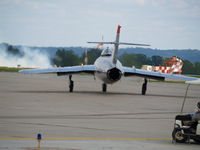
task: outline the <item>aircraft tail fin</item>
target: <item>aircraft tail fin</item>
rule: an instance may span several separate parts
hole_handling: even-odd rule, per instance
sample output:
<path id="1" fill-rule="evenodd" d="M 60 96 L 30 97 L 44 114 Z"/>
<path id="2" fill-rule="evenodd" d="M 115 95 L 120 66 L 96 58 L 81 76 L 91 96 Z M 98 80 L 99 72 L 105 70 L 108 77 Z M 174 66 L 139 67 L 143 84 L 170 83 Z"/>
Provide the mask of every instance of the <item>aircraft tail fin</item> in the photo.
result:
<path id="1" fill-rule="evenodd" d="M 145 46 L 151 46 L 147 44 L 143 44 L 131 43 L 119 42 L 120 34 L 121 27 L 122 26 L 118 25 L 116 36 L 116 40 L 113 42 L 86 42 L 88 43 L 97 44 L 101 43 L 102 44 L 114 44 L 114 49 L 112 55 L 112 60 L 113 64 L 116 64 L 117 62 L 118 51 L 119 45 L 130 45 Z"/>
<path id="2" fill-rule="evenodd" d="M 119 24 L 118 26 L 116 35 L 116 39 L 114 45 L 114 49 L 112 55 L 112 60 L 113 64 L 116 64 L 117 62 L 118 49 L 119 45 L 120 31 L 121 27 Z"/>

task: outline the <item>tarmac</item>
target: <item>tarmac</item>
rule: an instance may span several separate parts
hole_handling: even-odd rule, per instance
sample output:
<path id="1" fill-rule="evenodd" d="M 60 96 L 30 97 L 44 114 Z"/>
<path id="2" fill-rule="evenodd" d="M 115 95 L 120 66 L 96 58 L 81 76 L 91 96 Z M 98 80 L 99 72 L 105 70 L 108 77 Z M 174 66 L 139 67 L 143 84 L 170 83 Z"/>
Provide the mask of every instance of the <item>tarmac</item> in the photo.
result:
<path id="1" fill-rule="evenodd" d="M 174 117 L 180 113 L 181 107 L 184 97 L 187 84 L 168 83 L 156 82 L 148 82 L 147 95 L 141 95 L 141 90 L 143 79 L 136 77 L 123 78 L 117 83 L 112 85 L 108 85 L 107 93 L 101 92 L 101 82 L 90 75 L 73 75 L 74 86 L 74 92 L 69 94 L 68 83 L 68 76 L 57 77 L 55 74 L 39 74 L 31 75 L 16 73 L 8 73 L 0 72 L 0 150 L 7 149 L 37 149 L 37 142 L 36 137 L 38 133 L 42 134 L 41 149 L 84 150 L 88 149 L 95 150 L 106 150 L 115 149 L 113 150 L 144 149 L 153 150 L 160 149 L 165 150 L 169 149 L 180 150 L 189 149 L 194 150 L 199 149 L 199 145 L 193 143 L 189 144 L 172 144 L 171 138 L 174 122 Z M 193 112 L 200 96 L 200 85 L 191 85 L 189 89 L 188 94 L 184 108 L 184 113 Z"/>

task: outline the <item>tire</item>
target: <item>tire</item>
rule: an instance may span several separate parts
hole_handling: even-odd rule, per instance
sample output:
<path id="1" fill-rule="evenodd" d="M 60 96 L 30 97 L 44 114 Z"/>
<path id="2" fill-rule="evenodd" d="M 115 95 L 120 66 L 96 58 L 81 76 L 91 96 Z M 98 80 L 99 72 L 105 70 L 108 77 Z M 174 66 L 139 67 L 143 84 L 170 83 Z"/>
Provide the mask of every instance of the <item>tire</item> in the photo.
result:
<path id="1" fill-rule="evenodd" d="M 102 84 L 102 91 L 105 92 L 107 91 L 107 86 L 104 82 L 104 84 Z"/>
<path id="2" fill-rule="evenodd" d="M 200 140 L 194 139 L 193 139 L 196 143 L 200 144 Z"/>
<path id="3" fill-rule="evenodd" d="M 145 95 L 146 93 L 146 85 L 147 84 L 143 83 L 142 88 L 142 95 Z"/>
<path id="4" fill-rule="evenodd" d="M 182 133 L 181 130 L 177 129 L 174 129 L 172 133 L 172 136 L 174 140 L 178 143 L 185 143 L 187 139 L 185 137 L 184 138 Z"/>
<path id="5" fill-rule="evenodd" d="M 74 84 L 74 82 L 72 81 L 70 81 L 69 90 L 69 92 L 73 92 Z"/>

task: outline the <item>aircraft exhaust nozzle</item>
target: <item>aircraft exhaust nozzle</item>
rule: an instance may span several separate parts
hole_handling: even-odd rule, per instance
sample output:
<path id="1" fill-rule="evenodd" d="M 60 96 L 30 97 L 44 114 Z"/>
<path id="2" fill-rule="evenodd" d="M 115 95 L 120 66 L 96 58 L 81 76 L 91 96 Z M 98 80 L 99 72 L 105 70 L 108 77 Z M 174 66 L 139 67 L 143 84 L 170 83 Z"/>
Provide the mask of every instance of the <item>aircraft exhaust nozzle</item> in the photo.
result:
<path id="1" fill-rule="evenodd" d="M 113 68 L 107 71 L 107 78 L 112 81 L 117 81 L 121 79 L 122 73 L 119 69 L 115 68 Z"/>

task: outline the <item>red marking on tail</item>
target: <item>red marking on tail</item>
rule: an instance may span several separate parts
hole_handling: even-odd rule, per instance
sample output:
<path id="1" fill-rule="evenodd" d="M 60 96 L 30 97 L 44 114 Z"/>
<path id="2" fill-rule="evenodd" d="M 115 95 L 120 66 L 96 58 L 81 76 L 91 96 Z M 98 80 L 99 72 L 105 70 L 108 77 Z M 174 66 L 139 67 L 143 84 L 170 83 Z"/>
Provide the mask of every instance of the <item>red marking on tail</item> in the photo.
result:
<path id="1" fill-rule="evenodd" d="M 118 24 L 117 33 L 118 34 L 120 34 L 120 30 L 121 26 L 119 25 Z"/>

